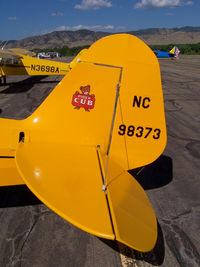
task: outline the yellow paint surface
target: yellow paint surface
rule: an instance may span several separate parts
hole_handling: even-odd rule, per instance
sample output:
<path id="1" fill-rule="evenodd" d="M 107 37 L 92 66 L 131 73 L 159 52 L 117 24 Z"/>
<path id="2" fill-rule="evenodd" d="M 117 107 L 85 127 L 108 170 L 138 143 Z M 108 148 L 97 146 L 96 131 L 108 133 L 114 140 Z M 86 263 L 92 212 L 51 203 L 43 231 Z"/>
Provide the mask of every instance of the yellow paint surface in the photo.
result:
<path id="1" fill-rule="evenodd" d="M 24 184 L 24 181 L 20 175 L 16 168 L 16 163 L 14 158 L 0 158 L 0 186 L 4 186 L 17 185 Z"/>
<path id="2" fill-rule="evenodd" d="M 152 249 L 156 241 L 157 233 L 157 226 L 155 214 L 145 193 L 138 183 L 125 170 L 138 167 L 152 162 L 162 153 L 166 143 L 166 131 L 162 91 L 159 66 L 157 59 L 151 50 L 138 38 L 125 34 L 120 34 L 107 37 L 98 41 L 87 50 L 66 77 L 61 81 L 50 95 L 30 117 L 22 121 L 0 120 L 0 153 L 11 153 L 15 150 L 17 170 L 31 190 L 46 204 L 61 216 L 75 225 L 88 232 L 104 238 L 115 239 L 131 247 L 141 251 L 148 251 Z M 103 179 L 106 175 L 107 182 L 107 192 L 102 191 Z M 20 132 L 24 132 L 24 139 L 19 143 Z M 117 84 L 119 88 L 119 98 L 116 97 Z M 110 145 L 109 159 L 106 154 Z M 105 164 L 108 158 L 108 169 Z M 113 222 L 114 234 L 112 227 Z"/>
<path id="3" fill-rule="evenodd" d="M 114 239 L 114 235 L 112 229 L 107 204 L 105 195 L 102 189 L 102 180 L 98 160 L 96 149 L 95 147 L 84 146 L 42 143 L 31 143 L 27 144 L 20 144 L 16 154 L 16 160 L 19 172 L 30 189 L 35 193 L 37 197 L 58 214 L 76 226 L 88 232 L 103 238 Z"/>

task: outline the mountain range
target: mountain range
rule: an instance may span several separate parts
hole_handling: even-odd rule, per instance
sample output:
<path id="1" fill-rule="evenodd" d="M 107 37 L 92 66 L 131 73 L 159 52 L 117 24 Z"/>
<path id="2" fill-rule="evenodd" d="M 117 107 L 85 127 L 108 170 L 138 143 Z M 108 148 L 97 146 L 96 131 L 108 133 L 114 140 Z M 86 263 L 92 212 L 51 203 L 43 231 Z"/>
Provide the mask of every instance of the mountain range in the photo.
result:
<path id="1" fill-rule="evenodd" d="M 88 30 L 79 30 L 75 31 L 56 31 L 42 35 L 29 37 L 21 40 L 10 40 L 5 47 L 10 48 L 23 48 L 27 49 L 40 48 L 52 48 L 56 47 L 59 48 L 65 46 L 72 47 L 77 46 L 90 45 L 97 40 L 105 36 L 112 34 L 108 32 L 96 32 Z M 200 42 L 200 27 L 193 27 L 187 26 L 180 28 L 152 28 L 134 31 L 130 31 L 126 33 L 132 34 L 138 37 L 142 40 L 149 45 L 170 44 L 189 44 L 196 43 Z"/>

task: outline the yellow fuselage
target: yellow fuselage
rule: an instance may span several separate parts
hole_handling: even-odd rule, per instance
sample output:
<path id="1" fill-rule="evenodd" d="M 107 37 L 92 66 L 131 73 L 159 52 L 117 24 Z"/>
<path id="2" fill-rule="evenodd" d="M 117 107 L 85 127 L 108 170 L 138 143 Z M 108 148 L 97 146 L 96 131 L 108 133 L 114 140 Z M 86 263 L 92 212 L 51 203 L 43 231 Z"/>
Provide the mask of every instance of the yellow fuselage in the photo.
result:
<path id="1" fill-rule="evenodd" d="M 29 56 L 21 55 L 19 55 L 21 59 L 17 60 L 8 59 L 1 62 L 0 63 L 0 78 L 1 76 L 14 75 L 66 75 L 70 70 L 70 63 L 58 62 L 57 61 L 34 58 Z"/>

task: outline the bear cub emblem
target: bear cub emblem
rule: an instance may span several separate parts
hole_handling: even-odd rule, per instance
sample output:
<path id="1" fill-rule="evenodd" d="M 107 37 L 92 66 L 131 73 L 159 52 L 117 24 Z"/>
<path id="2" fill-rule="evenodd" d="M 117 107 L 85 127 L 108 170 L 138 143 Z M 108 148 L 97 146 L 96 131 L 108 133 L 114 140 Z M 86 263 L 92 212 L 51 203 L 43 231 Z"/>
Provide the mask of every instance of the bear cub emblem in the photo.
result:
<path id="1" fill-rule="evenodd" d="M 95 104 L 95 95 L 93 94 L 90 95 L 90 85 L 85 85 L 87 86 L 81 86 L 80 89 L 81 93 L 78 91 L 75 92 L 72 98 L 72 105 L 76 107 L 73 108 L 79 110 L 80 108 L 84 108 L 85 110 L 85 111 L 89 112 L 91 108 L 92 109 L 93 109 Z"/>

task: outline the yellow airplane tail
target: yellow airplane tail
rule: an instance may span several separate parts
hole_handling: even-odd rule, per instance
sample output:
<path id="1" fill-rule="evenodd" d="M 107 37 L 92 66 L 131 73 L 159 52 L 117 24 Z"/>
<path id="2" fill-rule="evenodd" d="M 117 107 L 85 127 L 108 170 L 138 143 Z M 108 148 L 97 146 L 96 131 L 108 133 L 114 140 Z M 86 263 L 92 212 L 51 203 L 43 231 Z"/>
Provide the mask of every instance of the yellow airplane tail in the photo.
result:
<path id="1" fill-rule="evenodd" d="M 82 59 L 83 62 L 95 62 L 95 65 L 102 66 L 107 66 L 107 68 L 113 68 L 113 73 L 118 67 L 119 73 L 119 78 L 115 85 L 115 96 L 118 84 L 119 88 L 119 96 L 116 109 L 115 120 L 113 124 L 113 128 L 111 149 L 110 153 L 115 160 L 125 169 L 131 169 L 146 165 L 157 159 L 164 149 L 166 145 L 166 128 L 163 97 L 160 72 L 159 63 L 150 49 L 140 40 L 134 36 L 126 35 L 115 35 L 109 39 L 108 37 L 96 42 Z M 106 51 L 102 49 L 103 44 L 107 47 Z M 142 53 L 136 53 L 137 49 L 141 49 Z M 115 45 L 119 41 L 119 47 Z"/>
<path id="2" fill-rule="evenodd" d="M 133 248 L 143 251 L 150 251 L 155 244 L 157 236 L 156 219 L 154 212 L 142 188 L 125 170 L 148 164 L 157 158 L 162 152 L 166 143 L 166 133 L 162 91 L 158 62 L 153 53 L 144 43 L 134 36 L 123 34 L 117 34 L 102 39 L 93 44 L 64 79 L 57 86 L 36 111 L 28 118 L 15 125 L 11 123 L 9 127 L 14 128 L 14 137 L 13 146 L 17 171 L 36 196 L 61 216 L 75 225 L 88 232 L 104 238 L 115 239 Z M 139 55 L 133 51 L 142 51 Z M 1 147 L 4 141 L 0 141 L 0 149 Z M 7 137 L 7 147 L 10 142 Z"/>
<path id="3" fill-rule="evenodd" d="M 177 46 L 175 46 L 168 52 L 174 55 L 174 58 L 178 58 L 180 53 L 180 51 Z"/>
<path id="4" fill-rule="evenodd" d="M 174 54 L 175 54 L 176 50 L 176 46 L 175 46 L 168 52 Z"/>

